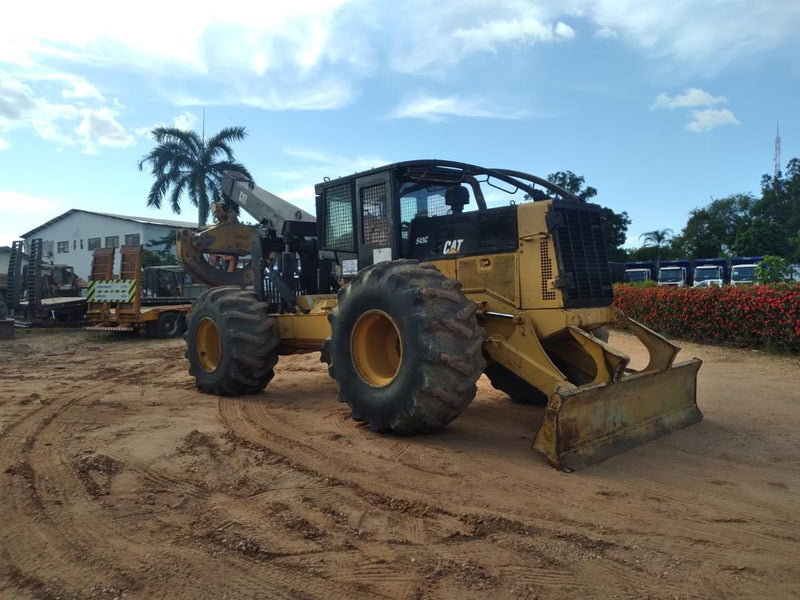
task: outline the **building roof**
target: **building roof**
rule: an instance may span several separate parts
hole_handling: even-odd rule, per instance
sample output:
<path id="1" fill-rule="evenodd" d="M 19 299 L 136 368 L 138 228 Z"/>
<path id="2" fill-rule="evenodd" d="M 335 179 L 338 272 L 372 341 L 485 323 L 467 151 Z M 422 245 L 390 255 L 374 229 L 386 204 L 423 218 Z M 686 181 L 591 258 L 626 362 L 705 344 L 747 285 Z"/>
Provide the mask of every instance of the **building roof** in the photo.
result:
<path id="1" fill-rule="evenodd" d="M 64 213 L 29 231 L 19 236 L 25 238 L 29 237 L 36 232 L 61 220 L 74 213 L 84 213 L 144 224 L 160 225 L 179 228 L 197 229 L 197 224 L 193 222 L 188 222 L 132 216 L 121 215 L 76 209 L 70 209 Z"/>

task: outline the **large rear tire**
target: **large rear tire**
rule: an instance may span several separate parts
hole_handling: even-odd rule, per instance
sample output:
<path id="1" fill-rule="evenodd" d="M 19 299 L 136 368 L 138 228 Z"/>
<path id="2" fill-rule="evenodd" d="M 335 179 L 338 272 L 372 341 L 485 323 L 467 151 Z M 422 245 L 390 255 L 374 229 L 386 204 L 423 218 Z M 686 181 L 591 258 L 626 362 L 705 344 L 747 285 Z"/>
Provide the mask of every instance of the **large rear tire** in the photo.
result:
<path id="1" fill-rule="evenodd" d="M 187 346 L 186 357 L 189 361 L 189 372 L 195 379 L 197 388 L 202 392 L 219 395 L 232 396 L 261 392 L 274 375 L 273 369 L 278 359 L 277 348 L 279 341 L 276 331 L 276 320 L 268 315 L 266 302 L 259 302 L 255 292 L 233 287 L 218 287 L 206 291 L 195 300 L 188 320 L 185 338 Z"/>
<path id="2" fill-rule="evenodd" d="M 439 430 L 460 414 L 472 400 L 476 392 L 476 383 L 485 365 L 481 350 L 485 335 L 475 319 L 476 305 L 464 297 L 458 281 L 447 278 L 434 267 L 410 259 L 376 264 L 366 269 L 339 291 L 337 308 L 330 312 L 331 336 L 324 344 L 323 356 L 329 359 L 329 373 L 339 384 L 338 399 L 351 407 L 354 420 L 368 423 L 373 430 L 411 435 Z"/>

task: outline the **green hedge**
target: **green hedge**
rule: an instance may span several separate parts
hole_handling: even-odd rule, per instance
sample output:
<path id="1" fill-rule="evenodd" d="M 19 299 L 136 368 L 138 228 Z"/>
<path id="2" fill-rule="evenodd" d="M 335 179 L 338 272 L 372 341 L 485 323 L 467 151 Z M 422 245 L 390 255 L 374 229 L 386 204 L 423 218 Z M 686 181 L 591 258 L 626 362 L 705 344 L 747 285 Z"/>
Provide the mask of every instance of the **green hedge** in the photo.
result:
<path id="1" fill-rule="evenodd" d="M 619 284 L 614 286 L 615 296 L 614 305 L 626 315 L 664 334 L 702 342 L 724 342 L 746 347 L 766 346 L 793 352 L 800 352 L 800 284 L 778 284 L 692 288 L 658 287 L 641 288 Z"/>

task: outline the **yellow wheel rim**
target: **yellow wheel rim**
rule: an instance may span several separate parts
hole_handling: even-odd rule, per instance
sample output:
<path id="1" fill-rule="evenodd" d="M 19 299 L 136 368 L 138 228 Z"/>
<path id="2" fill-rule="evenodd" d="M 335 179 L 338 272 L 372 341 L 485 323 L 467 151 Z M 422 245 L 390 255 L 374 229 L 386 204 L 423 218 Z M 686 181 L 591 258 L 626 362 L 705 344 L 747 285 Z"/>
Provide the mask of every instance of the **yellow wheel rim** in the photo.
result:
<path id="1" fill-rule="evenodd" d="M 197 326 L 196 335 L 196 349 L 198 361 L 203 370 L 210 373 L 215 371 L 219 366 L 221 360 L 222 350 L 221 336 L 215 323 L 210 318 L 203 318 Z"/>
<path id="2" fill-rule="evenodd" d="M 384 387 L 395 379 L 402 363 L 402 343 L 399 331 L 393 319 L 382 311 L 376 309 L 363 313 L 354 326 L 351 339 L 351 351 L 353 362 L 358 373 L 365 382 L 374 387 Z"/>

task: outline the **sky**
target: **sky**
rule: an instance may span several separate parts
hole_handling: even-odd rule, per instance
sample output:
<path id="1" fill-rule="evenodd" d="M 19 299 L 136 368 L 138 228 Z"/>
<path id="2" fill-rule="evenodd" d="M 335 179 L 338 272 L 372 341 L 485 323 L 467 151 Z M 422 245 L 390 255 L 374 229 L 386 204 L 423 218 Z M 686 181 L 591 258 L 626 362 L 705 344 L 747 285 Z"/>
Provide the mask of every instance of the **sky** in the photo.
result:
<path id="1" fill-rule="evenodd" d="M 162 124 L 213 134 L 228 126 L 244 126 L 249 136 L 234 146 L 237 159 L 248 167 L 257 184 L 313 213 L 315 182 L 398 161 L 437 158 L 523 171 L 542 176 L 570 169 L 599 191 L 594 201 L 631 217 L 626 246 L 639 246 L 642 232 L 668 228 L 678 234 L 692 210 L 734 193 L 759 193 L 762 174 L 774 172 L 776 128 L 780 126 L 782 167 L 800 151 L 800 2 L 781 0 L 569 0 L 549 1 L 486 0 L 424 1 L 305 0 L 301 2 L 76 2 L 16 2 L 4 7 L 0 30 L 0 210 L 0 246 L 71 208 L 175 220 L 196 221 L 196 210 L 185 198 L 181 215 L 145 206 L 152 176 L 137 163 L 154 145 L 149 131 Z"/>

